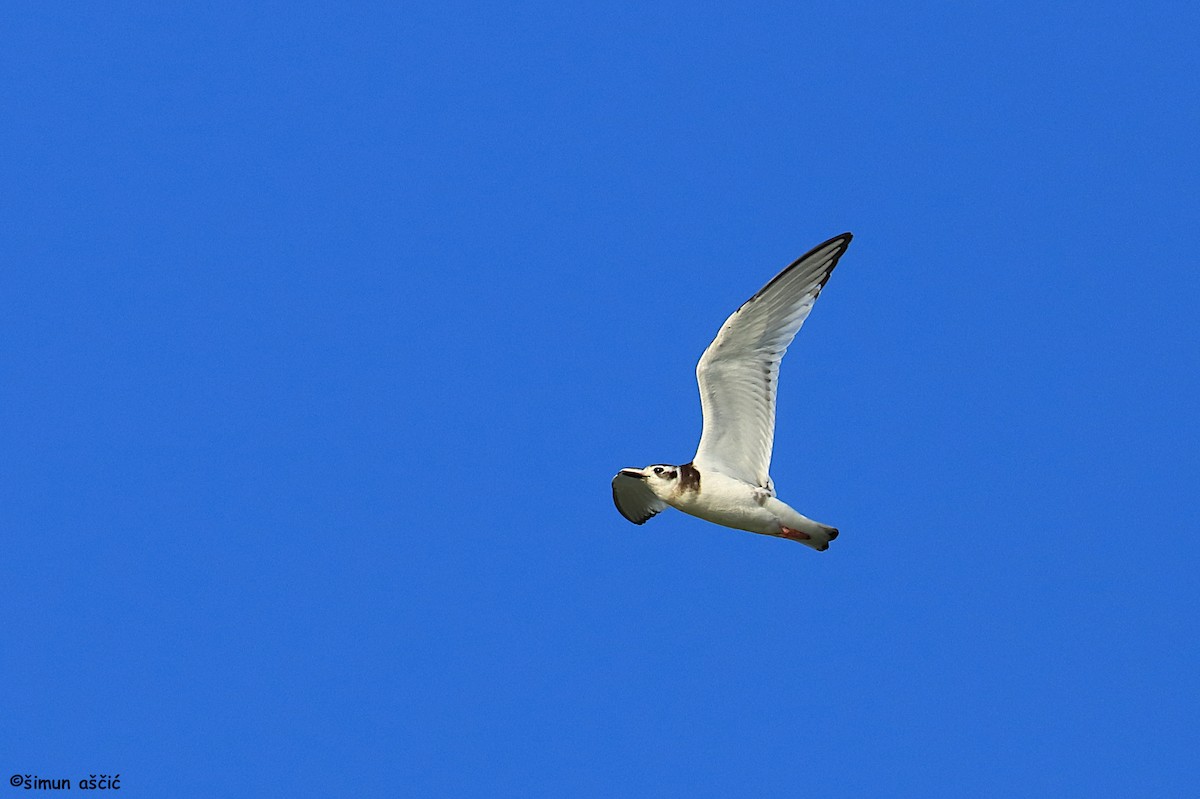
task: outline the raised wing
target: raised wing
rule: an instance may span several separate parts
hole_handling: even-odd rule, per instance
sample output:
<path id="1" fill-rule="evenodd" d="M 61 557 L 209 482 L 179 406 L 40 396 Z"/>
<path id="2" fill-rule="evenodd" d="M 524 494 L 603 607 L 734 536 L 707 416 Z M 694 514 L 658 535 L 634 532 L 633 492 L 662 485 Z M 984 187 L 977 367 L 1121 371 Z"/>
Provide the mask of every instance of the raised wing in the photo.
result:
<path id="1" fill-rule="evenodd" d="M 612 482 L 614 503 L 621 514 L 632 523 L 640 525 L 667 507 L 666 503 L 653 494 L 647 485 L 644 478 L 627 473 L 623 470 L 615 476 Z"/>
<path id="2" fill-rule="evenodd" d="M 703 412 L 703 432 L 694 462 L 702 471 L 710 469 L 771 490 L 769 471 L 773 443 L 778 372 L 783 355 L 808 316 L 817 297 L 853 237 L 848 232 L 824 242 L 788 266 L 727 319 L 699 361 L 697 373 Z"/>

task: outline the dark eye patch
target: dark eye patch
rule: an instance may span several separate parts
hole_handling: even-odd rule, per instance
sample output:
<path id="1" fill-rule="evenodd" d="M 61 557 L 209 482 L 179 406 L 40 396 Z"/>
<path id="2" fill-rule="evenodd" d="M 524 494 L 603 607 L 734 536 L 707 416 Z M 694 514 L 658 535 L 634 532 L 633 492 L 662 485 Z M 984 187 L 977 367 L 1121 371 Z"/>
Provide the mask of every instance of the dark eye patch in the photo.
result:
<path id="1" fill-rule="evenodd" d="M 655 467 L 654 469 L 654 473 L 660 475 L 664 472 L 662 467 Z"/>
<path id="2" fill-rule="evenodd" d="M 666 477 L 673 480 L 677 478 L 678 474 L 676 471 L 672 471 L 667 474 Z"/>

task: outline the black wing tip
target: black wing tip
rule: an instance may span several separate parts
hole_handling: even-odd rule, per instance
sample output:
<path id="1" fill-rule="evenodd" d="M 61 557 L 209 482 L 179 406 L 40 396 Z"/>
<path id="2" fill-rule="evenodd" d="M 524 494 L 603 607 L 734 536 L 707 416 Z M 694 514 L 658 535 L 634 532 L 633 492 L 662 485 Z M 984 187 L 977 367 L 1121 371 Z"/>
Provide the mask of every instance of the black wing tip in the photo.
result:
<path id="1" fill-rule="evenodd" d="M 823 249 L 840 242 L 840 247 L 834 252 L 832 262 L 826 275 L 826 280 L 837 264 L 840 258 L 844 254 L 853 238 L 853 234 L 848 231 L 831 238 L 815 246 L 795 260 L 776 277 L 777 278 Z"/>
<path id="2" fill-rule="evenodd" d="M 744 305 L 757 299 L 794 268 L 821 250 L 840 242 L 840 246 L 835 250 L 828 268 L 819 283 L 818 292 L 824 287 L 841 257 L 846 251 L 853 237 L 852 233 L 848 231 L 831 238 L 817 245 L 793 261 L 765 285 L 752 297 Z"/>
<path id="3" fill-rule="evenodd" d="M 802 260 L 817 251 L 831 245 L 840 240 L 843 241 L 842 247 L 843 251 L 853 238 L 853 232 L 847 231 L 843 233 L 832 237 L 814 247 L 808 252 L 796 260 Z"/>
<path id="4" fill-rule="evenodd" d="M 789 269 L 794 266 L 802 262 L 815 254 L 819 251 L 837 243 L 842 242 L 834 257 L 834 265 L 839 257 L 845 252 L 853 238 L 853 233 L 848 231 L 841 234 L 834 236 L 815 246 L 789 264 Z"/>

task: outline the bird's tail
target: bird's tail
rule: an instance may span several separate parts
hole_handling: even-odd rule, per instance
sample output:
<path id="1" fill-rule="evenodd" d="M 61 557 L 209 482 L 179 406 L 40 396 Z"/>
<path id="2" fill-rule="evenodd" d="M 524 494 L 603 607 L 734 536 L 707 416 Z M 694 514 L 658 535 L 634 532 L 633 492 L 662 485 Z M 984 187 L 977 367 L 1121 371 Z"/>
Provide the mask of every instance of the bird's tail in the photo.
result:
<path id="1" fill-rule="evenodd" d="M 804 544 L 818 551 L 823 551 L 829 548 L 829 543 L 840 534 L 837 528 L 822 524 L 806 517 L 776 498 L 771 498 L 768 502 L 768 507 L 782 523 L 783 529 L 778 535 Z"/>
<path id="2" fill-rule="evenodd" d="M 839 533 L 838 529 L 806 519 L 802 522 L 792 525 L 784 525 L 778 536 L 798 541 L 818 551 L 826 551 L 829 547 L 829 542 L 836 538 Z"/>
<path id="3" fill-rule="evenodd" d="M 823 551 L 829 549 L 829 543 L 839 535 L 839 530 L 833 527 L 814 522 L 810 523 L 816 528 L 815 532 L 809 531 L 811 538 L 803 543 L 819 551 Z"/>

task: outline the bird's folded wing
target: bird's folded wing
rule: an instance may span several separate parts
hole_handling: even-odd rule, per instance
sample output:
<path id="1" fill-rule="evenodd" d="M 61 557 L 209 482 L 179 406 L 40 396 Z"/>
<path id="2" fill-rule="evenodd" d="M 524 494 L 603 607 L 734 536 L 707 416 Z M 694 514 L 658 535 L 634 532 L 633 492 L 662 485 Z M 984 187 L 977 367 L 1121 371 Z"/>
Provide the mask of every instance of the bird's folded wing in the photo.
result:
<path id="1" fill-rule="evenodd" d="M 627 519 L 635 524 L 641 524 L 668 507 L 665 503 L 652 493 L 644 480 L 624 474 L 618 473 L 612 481 L 614 503 L 621 514 Z"/>
<path id="2" fill-rule="evenodd" d="M 701 470 L 711 469 L 765 488 L 770 488 L 769 470 L 774 431 L 777 380 L 780 361 L 811 310 L 815 300 L 852 238 L 847 232 L 820 245 L 787 267 L 728 318 L 699 361 L 697 373 L 703 412 L 703 432 L 694 462 Z"/>

